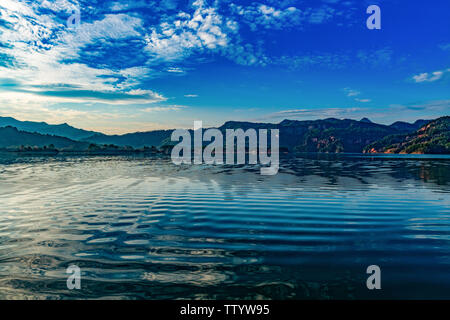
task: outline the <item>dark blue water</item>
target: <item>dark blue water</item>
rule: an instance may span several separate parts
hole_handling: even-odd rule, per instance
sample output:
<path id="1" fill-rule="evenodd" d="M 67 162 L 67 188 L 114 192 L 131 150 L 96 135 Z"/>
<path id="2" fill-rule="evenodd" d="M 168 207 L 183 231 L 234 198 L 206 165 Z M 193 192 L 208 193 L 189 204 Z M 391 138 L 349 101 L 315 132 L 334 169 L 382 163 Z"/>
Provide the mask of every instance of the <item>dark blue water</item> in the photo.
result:
<path id="1" fill-rule="evenodd" d="M 251 166 L 230 167 L 218 166 L 174 166 L 169 159 L 145 157 L 46 157 L 16 158 L 10 155 L 0 159 L 0 298 L 43 298 L 219 299 L 289 299 L 450 298 L 450 157 L 423 158 L 419 156 L 397 157 L 327 156 L 307 155 L 282 160 L 280 172 L 275 176 L 261 176 L 258 168 Z M 67 290 L 65 269 L 73 263 L 82 269 L 81 290 Z M 382 290 L 371 291 L 366 288 L 366 267 L 374 264 L 380 266 Z"/>

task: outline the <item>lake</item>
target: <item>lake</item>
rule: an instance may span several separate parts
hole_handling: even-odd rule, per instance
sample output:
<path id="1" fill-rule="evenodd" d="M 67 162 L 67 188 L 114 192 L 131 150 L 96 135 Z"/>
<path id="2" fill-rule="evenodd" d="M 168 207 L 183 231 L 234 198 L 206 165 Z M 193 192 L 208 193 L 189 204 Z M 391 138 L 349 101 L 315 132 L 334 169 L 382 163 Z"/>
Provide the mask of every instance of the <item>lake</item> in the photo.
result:
<path id="1" fill-rule="evenodd" d="M 0 156 L 0 299 L 7 299 L 120 299 L 381 299 L 450 298 L 450 156 L 382 156 L 305 154 L 297 157 L 282 157 L 279 172 L 276 176 L 261 176 L 257 166 L 241 166 L 173 165 L 169 159 L 156 156 L 80 156 L 30 157 Z M 368 290 L 366 268 L 377 264 L 381 270 L 381 290 Z M 71 265 L 79 266 L 81 274 L 81 290 L 68 290 L 66 269 Z"/>

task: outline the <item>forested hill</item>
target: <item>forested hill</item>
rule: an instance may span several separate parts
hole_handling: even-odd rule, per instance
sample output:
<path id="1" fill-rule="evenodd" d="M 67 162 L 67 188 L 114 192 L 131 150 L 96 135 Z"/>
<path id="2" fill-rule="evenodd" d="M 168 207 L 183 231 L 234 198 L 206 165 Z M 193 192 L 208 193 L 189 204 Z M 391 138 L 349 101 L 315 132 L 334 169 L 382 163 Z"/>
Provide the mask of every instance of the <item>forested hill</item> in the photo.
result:
<path id="1" fill-rule="evenodd" d="M 88 149 L 90 144 L 85 142 L 79 142 L 63 137 L 48 135 L 44 135 L 37 133 L 32 133 L 18 130 L 17 128 L 11 127 L 0 128 L 0 148 L 5 149 L 22 150 L 28 148 L 42 148 L 63 150 L 72 151 L 84 151 Z"/>
<path id="2" fill-rule="evenodd" d="M 418 130 L 412 133 L 405 134 L 391 135 L 373 143 L 364 148 L 364 152 L 369 153 L 383 153 L 424 154 L 450 154 L 450 116 L 445 116 L 432 121 L 422 127 Z"/>
<path id="3" fill-rule="evenodd" d="M 359 153 L 449 153 L 449 116 L 434 120 L 419 120 L 413 123 L 401 122 L 396 122 L 390 125 L 384 125 L 375 123 L 366 118 L 359 120 L 327 118 L 329 119 L 300 121 L 296 120 L 285 120 L 279 123 L 262 123 L 230 121 L 217 128 L 225 135 L 226 129 L 280 129 L 280 146 L 283 151 L 296 152 Z M 102 146 L 106 145 L 121 148 L 132 148 L 139 149 L 154 146 L 159 148 L 172 145 L 177 142 L 170 142 L 172 130 L 161 130 L 145 132 L 139 132 L 121 135 L 108 135 L 74 128 L 67 125 L 49 125 L 41 123 L 41 130 L 52 132 L 65 128 L 69 130 L 61 132 L 62 136 L 21 130 L 11 126 L 2 128 L 1 120 L 9 119 L 6 122 L 14 122 L 20 127 L 28 126 L 33 130 L 40 126 L 30 123 L 25 123 L 11 118 L 0 118 L 0 148 L 41 147 L 51 145 L 60 150 L 87 150 L 92 145 Z M 69 139 L 73 134 L 80 135 L 80 139 Z"/>

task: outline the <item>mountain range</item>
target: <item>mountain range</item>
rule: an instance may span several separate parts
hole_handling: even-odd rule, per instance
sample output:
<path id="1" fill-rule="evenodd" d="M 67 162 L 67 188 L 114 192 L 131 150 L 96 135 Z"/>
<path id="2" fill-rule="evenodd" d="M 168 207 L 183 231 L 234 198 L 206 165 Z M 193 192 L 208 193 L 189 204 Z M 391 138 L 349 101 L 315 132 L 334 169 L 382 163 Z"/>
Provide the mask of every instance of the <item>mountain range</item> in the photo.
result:
<path id="1" fill-rule="evenodd" d="M 364 148 L 363 152 L 368 153 L 393 153 L 410 154 L 414 153 L 421 154 L 450 154 L 450 116 L 439 118 L 428 123 L 416 131 L 407 134 L 391 135 L 369 145 Z"/>
<path id="2" fill-rule="evenodd" d="M 0 117 L 0 127 L 5 127 L 9 126 L 14 127 L 21 131 L 24 131 L 32 133 L 37 133 L 47 135 L 54 135 L 63 137 L 68 138 L 74 140 L 81 140 L 92 136 L 99 133 L 75 128 L 71 126 L 66 123 L 57 125 L 51 125 L 44 122 L 20 121 L 10 117 Z"/>
<path id="3" fill-rule="evenodd" d="M 231 121 L 218 128 L 219 130 L 234 129 L 242 128 L 244 130 L 251 128 L 255 128 L 280 129 L 280 147 L 286 150 L 297 152 L 319 152 L 338 153 L 342 152 L 353 153 L 361 153 L 364 147 L 389 135 L 407 133 L 409 129 L 398 128 L 374 123 L 370 121 L 359 121 L 347 119 L 343 120 L 332 118 L 321 120 L 308 120 L 304 121 L 290 120 L 285 120 L 277 124 L 240 122 Z M 422 122 L 421 121 L 409 125 L 415 128 L 419 128 Z"/>
<path id="4" fill-rule="evenodd" d="M 226 129 L 280 129 L 280 147 L 291 152 L 320 152 L 337 153 L 344 152 L 359 153 L 363 152 L 416 153 L 450 153 L 447 146 L 450 141 L 448 124 L 450 117 L 443 117 L 435 120 L 421 120 L 411 123 L 397 121 L 390 125 L 385 125 L 374 123 L 366 118 L 359 120 L 328 118 L 330 119 L 301 121 L 293 120 L 285 120 L 277 124 L 230 121 L 217 128 L 225 133 Z M 139 148 L 154 146 L 159 148 L 172 145 L 170 137 L 173 130 L 161 130 L 131 133 L 122 135 L 108 135 L 98 132 L 74 128 L 67 124 L 53 125 L 42 122 L 21 121 L 8 117 L 0 117 L 0 148 L 17 148 L 21 146 L 35 146 L 39 147 L 51 145 L 58 149 L 65 150 L 86 150 L 96 145 L 112 145 L 120 147 Z"/>
<path id="5" fill-rule="evenodd" d="M 19 130 L 14 127 L 9 126 L 7 127 L 0 128 L 0 148 L 15 149 L 20 150 L 26 147 L 40 148 L 47 147 L 50 149 L 54 149 L 70 151 L 76 151 L 87 150 L 90 144 L 86 142 L 75 141 L 65 137 L 50 135 L 45 135 L 37 133 L 33 133 Z"/>

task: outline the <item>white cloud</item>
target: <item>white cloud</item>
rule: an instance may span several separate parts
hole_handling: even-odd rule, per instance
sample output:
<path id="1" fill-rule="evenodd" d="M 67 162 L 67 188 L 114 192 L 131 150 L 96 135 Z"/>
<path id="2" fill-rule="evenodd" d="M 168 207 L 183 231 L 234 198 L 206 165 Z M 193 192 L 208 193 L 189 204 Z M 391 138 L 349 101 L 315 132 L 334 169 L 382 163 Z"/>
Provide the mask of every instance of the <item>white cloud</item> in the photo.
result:
<path id="1" fill-rule="evenodd" d="M 260 26 L 266 29 L 280 30 L 298 27 L 306 23 L 315 24 L 320 24 L 330 20 L 334 15 L 335 11 L 336 10 L 327 5 L 316 8 L 306 7 L 299 8 L 292 6 L 275 7 L 267 4 L 257 3 L 252 3 L 252 5 L 246 6 L 233 4 L 229 5 L 233 13 L 242 17 L 244 22 L 250 27 L 252 31 L 256 31 Z M 282 6 L 282 3 L 277 3 L 278 6 Z"/>
<path id="2" fill-rule="evenodd" d="M 232 21 L 221 16 L 214 7 L 207 7 L 203 0 L 197 0 L 192 5 L 195 10 L 192 14 L 184 12 L 180 12 L 175 18 L 171 17 L 157 26 L 151 28 L 145 38 L 147 45 L 146 49 L 152 55 L 154 60 L 173 61 L 179 60 L 188 56 L 197 51 L 216 50 L 226 47 L 229 43 L 228 32 L 234 32 L 235 30 L 229 26 L 234 26 Z"/>
<path id="3" fill-rule="evenodd" d="M 360 92 L 356 90 L 349 88 L 344 88 L 343 90 L 345 91 L 348 97 L 351 97 L 360 95 Z"/>
<path id="4" fill-rule="evenodd" d="M 442 78 L 444 74 L 445 73 L 450 71 L 450 69 L 446 69 L 448 70 L 439 71 L 435 71 L 430 73 L 427 73 L 427 72 L 416 75 L 415 74 L 412 78 L 416 83 L 429 82 L 433 82 L 438 80 Z"/>
<path id="5" fill-rule="evenodd" d="M 350 97 L 355 99 L 353 100 L 361 103 L 366 103 L 371 102 L 371 99 L 363 98 L 359 98 L 357 97 L 361 95 L 361 92 L 357 90 L 352 89 L 347 87 L 342 90 L 346 93 L 347 97 Z"/>
<path id="6" fill-rule="evenodd" d="M 103 113 L 92 110 L 78 110 L 67 107 L 55 107 L 46 100 L 30 95 L 20 95 L 19 97 L 8 95 L 7 96 L 0 94 L 0 115 L 13 117 L 20 120 L 37 121 L 44 121 L 50 123 L 80 122 L 104 120 L 110 120 L 118 116 L 111 113 Z"/>
<path id="7" fill-rule="evenodd" d="M 113 2 L 111 5 L 110 9 L 115 12 L 119 11 L 132 10 L 130 9 L 144 8 L 149 5 L 143 0 L 134 0 L 136 1 L 128 2 L 123 1 L 121 2 Z"/>
<path id="8" fill-rule="evenodd" d="M 394 54 L 393 50 L 387 47 L 386 48 L 382 48 L 374 51 L 366 51 L 362 50 L 358 51 L 357 56 L 357 57 L 362 63 L 375 67 L 379 67 L 384 65 L 388 65 L 393 59 Z"/>
<path id="9" fill-rule="evenodd" d="M 167 70 L 167 72 L 172 73 L 184 73 L 186 72 L 182 69 L 177 67 L 169 67 Z"/>
<path id="10" fill-rule="evenodd" d="M 440 112 L 447 113 L 448 115 L 448 110 L 450 110 L 450 100 L 438 100 L 436 101 L 429 101 L 424 103 L 418 104 L 400 105 L 396 104 L 389 106 L 392 108 L 398 109 L 403 111 L 407 113 L 414 111 L 424 111 L 432 113 L 433 112 Z"/>
<path id="11" fill-rule="evenodd" d="M 13 104 L 19 106 L 24 106 L 27 102 L 32 101 L 35 103 L 47 104 L 66 103 L 99 103 L 113 105 L 148 104 L 168 100 L 159 94 L 149 90 L 131 90 L 123 92 L 107 91 L 72 90 L 69 88 L 41 88 L 37 89 L 24 87 L 19 90 L 0 91 L 0 104 L 9 105 Z"/>
<path id="12" fill-rule="evenodd" d="M 145 36 L 145 40 L 147 44 L 146 49 L 147 53 L 151 56 L 150 63 L 181 61 L 195 54 L 206 53 L 212 53 L 221 55 L 239 64 L 246 65 L 251 65 L 258 64 L 263 65 L 267 63 L 267 59 L 258 45 L 243 42 L 239 33 L 240 30 L 238 22 L 231 17 L 225 17 L 219 13 L 219 2 L 214 2 L 212 6 L 208 6 L 206 1 L 198 0 L 191 4 L 192 11 L 180 11 L 177 15 L 164 16 L 162 21 L 156 26 L 150 27 Z"/>
<path id="13" fill-rule="evenodd" d="M 364 112 L 364 109 L 358 108 L 304 108 L 298 109 L 285 110 L 273 113 L 262 117 L 255 120 L 262 121 L 277 121 L 287 119 L 293 120 L 298 119 L 304 120 L 309 119 L 315 119 L 320 118 L 320 119 L 333 117 L 334 118 L 344 118 L 353 116 L 360 113 Z"/>
<path id="14" fill-rule="evenodd" d="M 268 5 L 256 3 L 250 6 L 244 6 L 231 4 L 231 8 L 234 13 L 242 17 L 254 32 L 258 26 L 262 26 L 267 29 L 281 29 L 285 27 L 292 27 L 301 23 L 306 20 L 305 13 L 295 7 L 290 7 L 283 9 L 277 9 Z"/>
<path id="15" fill-rule="evenodd" d="M 296 120 L 309 120 L 322 119 L 331 117 L 336 118 L 359 119 L 366 117 L 377 123 L 390 124 L 395 121 L 404 121 L 413 122 L 419 119 L 432 119 L 447 115 L 450 108 L 450 100 L 441 100 L 439 101 L 426 101 L 421 104 L 397 105 L 391 105 L 388 107 L 374 110 L 374 109 L 365 107 L 349 108 L 306 108 L 286 110 L 273 113 L 254 120 L 255 121 L 263 121 L 278 122 L 285 119 Z"/>
<path id="16" fill-rule="evenodd" d="M 324 6 L 320 8 L 312 11 L 309 18 L 309 22 L 313 24 L 320 24 L 325 22 L 329 20 L 334 16 L 335 10 L 332 8 L 328 6 Z"/>
<path id="17" fill-rule="evenodd" d="M 199 96 L 196 94 L 187 94 L 183 96 L 189 98 L 195 98 Z"/>
<path id="18" fill-rule="evenodd" d="M 16 93 L 10 92 L 11 97 L 18 94 L 31 95 L 39 95 L 50 102 L 98 102 L 111 104 L 150 103 L 166 99 L 159 94 L 148 92 L 139 96 L 128 93 L 139 86 L 140 79 L 144 78 L 151 70 L 146 67 L 136 67 L 117 70 L 108 69 L 104 66 L 97 67 L 83 63 L 79 59 L 86 45 L 107 39 L 124 40 L 133 37 L 139 37 L 143 23 L 141 19 L 123 14 L 112 14 L 106 15 L 101 19 L 91 23 L 83 22 L 75 29 L 69 29 L 63 24 L 57 21 L 55 14 L 36 14 L 39 3 L 30 4 L 23 2 L 14 2 L 10 0 L 2 0 L 0 7 L 1 18 L 10 25 L 0 26 L 0 43 L 7 43 L 11 45 L 0 48 L 1 53 L 11 58 L 12 65 L 0 66 L 0 74 L 19 83 L 21 87 Z M 78 2 L 61 0 L 51 1 L 47 0 L 42 2 L 41 6 L 55 11 L 65 11 L 75 6 Z M 72 94 L 67 94 L 68 89 L 73 90 Z"/>
<path id="19" fill-rule="evenodd" d="M 322 53 L 320 54 L 314 54 L 294 56 L 282 56 L 276 59 L 270 59 L 275 64 L 284 65 L 290 69 L 297 69 L 306 68 L 312 66 L 325 66 L 328 68 L 333 70 L 343 68 L 346 66 L 348 62 L 352 61 L 350 57 L 346 54 L 341 53 L 337 54 Z"/>
<path id="20" fill-rule="evenodd" d="M 66 0 L 52 0 L 54 1 L 48 0 L 38 0 L 34 7 L 35 8 L 38 6 L 49 9 L 56 12 L 68 11 L 79 7 L 79 2 L 75 0 L 70 1 Z M 40 4 L 38 3 L 41 2 Z"/>
<path id="21" fill-rule="evenodd" d="M 187 108 L 186 106 L 178 105 L 170 105 L 166 106 L 158 106 L 146 108 L 141 111 L 148 112 L 157 112 L 174 111 L 178 111 Z"/>

